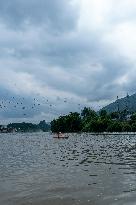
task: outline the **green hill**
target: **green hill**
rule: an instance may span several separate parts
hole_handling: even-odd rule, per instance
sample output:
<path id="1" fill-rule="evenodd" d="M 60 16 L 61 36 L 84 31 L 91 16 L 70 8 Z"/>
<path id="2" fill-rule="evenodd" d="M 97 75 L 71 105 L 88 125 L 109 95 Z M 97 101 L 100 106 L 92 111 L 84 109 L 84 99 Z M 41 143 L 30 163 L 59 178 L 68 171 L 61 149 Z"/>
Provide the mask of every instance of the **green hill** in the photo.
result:
<path id="1" fill-rule="evenodd" d="M 119 99 L 118 99 L 114 102 L 102 108 L 102 110 L 106 110 L 108 113 L 120 111 L 120 112 L 124 110 L 128 111 L 128 113 L 131 113 L 136 112 L 136 94 L 134 94 L 130 96 L 128 94 L 126 97 Z"/>

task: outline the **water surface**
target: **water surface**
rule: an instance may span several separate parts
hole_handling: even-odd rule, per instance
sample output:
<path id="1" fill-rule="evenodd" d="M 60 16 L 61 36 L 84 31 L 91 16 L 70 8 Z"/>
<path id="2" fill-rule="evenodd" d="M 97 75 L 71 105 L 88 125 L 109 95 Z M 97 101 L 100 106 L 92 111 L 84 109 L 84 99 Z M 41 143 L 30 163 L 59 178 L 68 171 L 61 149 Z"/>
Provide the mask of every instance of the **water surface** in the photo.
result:
<path id="1" fill-rule="evenodd" d="M 105 135 L 75 134 L 69 134 L 69 139 L 53 139 L 53 136 L 48 133 L 26 133 L 24 134 L 0 134 L 0 205 L 27 205 L 31 204 L 38 205 L 53 205 L 65 205 L 69 204 L 74 205 L 80 204 L 105 205 L 136 205 L 136 136 L 132 135 L 109 136 Z"/>

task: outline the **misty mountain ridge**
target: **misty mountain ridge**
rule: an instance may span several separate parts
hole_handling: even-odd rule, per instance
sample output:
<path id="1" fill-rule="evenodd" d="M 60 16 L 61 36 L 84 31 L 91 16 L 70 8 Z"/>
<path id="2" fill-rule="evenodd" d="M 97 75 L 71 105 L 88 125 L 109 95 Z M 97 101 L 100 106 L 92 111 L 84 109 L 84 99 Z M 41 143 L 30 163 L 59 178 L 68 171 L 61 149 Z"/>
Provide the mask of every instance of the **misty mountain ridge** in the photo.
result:
<path id="1" fill-rule="evenodd" d="M 117 112 L 119 111 L 120 112 L 124 110 L 126 110 L 130 113 L 132 113 L 136 112 L 136 93 L 132 95 L 127 95 L 126 97 L 122 98 L 119 99 L 117 96 L 117 100 L 114 102 L 102 108 L 102 110 L 106 110 L 108 113 Z"/>

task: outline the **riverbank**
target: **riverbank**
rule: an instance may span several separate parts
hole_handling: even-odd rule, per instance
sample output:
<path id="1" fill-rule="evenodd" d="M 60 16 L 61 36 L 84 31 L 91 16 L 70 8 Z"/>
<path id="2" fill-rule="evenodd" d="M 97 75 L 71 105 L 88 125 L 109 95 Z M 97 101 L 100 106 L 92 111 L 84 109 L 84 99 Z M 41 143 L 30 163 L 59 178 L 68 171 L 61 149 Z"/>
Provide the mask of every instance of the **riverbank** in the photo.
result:
<path id="1" fill-rule="evenodd" d="M 94 132 L 96 133 L 93 132 L 88 134 L 93 135 L 136 135 L 136 132 Z"/>

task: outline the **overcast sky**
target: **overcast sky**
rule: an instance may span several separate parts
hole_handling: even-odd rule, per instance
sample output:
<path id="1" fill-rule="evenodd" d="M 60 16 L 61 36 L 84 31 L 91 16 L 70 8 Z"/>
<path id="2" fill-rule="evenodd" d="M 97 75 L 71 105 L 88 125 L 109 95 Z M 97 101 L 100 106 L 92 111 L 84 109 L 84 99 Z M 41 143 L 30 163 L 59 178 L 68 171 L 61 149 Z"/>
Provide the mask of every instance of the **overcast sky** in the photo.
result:
<path id="1" fill-rule="evenodd" d="M 136 79 L 136 1 L 134 0 L 37 0 L 0 0 L 0 99 L 1 106 L 0 111 L 0 117 L 1 123 L 16 121 L 37 121 L 43 119 L 49 121 L 58 115 L 67 113 L 70 111 L 80 111 L 85 105 L 97 109 L 115 100 L 117 95 L 121 97 L 126 95 L 128 91 L 129 94 L 135 93 Z"/>

